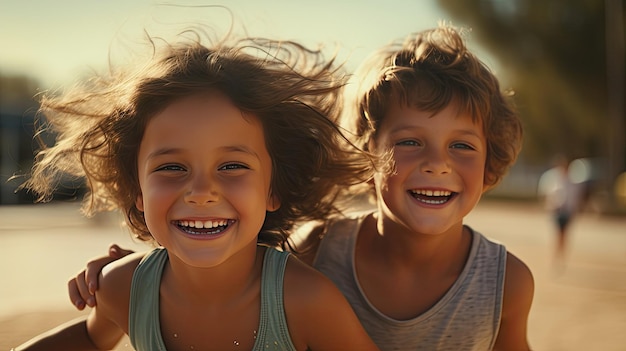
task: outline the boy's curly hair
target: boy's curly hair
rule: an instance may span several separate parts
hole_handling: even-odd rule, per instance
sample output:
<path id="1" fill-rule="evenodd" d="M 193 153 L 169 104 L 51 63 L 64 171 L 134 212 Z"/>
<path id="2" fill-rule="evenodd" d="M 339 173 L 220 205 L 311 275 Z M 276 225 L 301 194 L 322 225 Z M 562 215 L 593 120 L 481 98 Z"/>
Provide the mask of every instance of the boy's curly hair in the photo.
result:
<path id="1" fill-rule="evenodd" d="M 21 186 L 36 192 L 41 202 L 50 199 L 60 175 L 69 174 L 86 179 L 89 190 L 83 203 L 83 211 L 89 215 L 102 210 L 120 209 L 126 216 L 126 222 L 138 239 L 152 241 L 142 213 L 135 206 L 135 201 L 140 192 L 137 167 L 137 155 L 145 127 L 149 120 L 178 98 L 206 91 L 218 91 L 226 95 L 241 111 L 257 116 L 263 125 L 267 148 L 272 160 L 271 192 L 279 198 L 281 205 L 277 211 L 267 213 L 258 241 L 265 244 L 285 246 L 291 228 L 297 223 L 312 220 L 322 220 L 337 211 L 335 200 L 346 188 L 371 179 L 374 159 L 351 144 L 334 122 L 340 111 L 340 92 L 346 80 L 341 68 L 334 65 L 334 59 L 325 61 L 320 51 L 310 50 L 296 43 L 259 38 L 236 39 L 230 44 L 225 40 L 211 46 L 200 44 L 199 35 L 193 40 L 161 47 L 153 57 L 144 68 L 131 72 L 122 71 L 93 79 L 61 96 L 43 96 L 40 110 L 47 119 L 46 126 L 58 135 L 55 145 L 43 148 L 37 155 L 31 177 Z"/>
<path id="2" fill-rule="evenodd" d="M 399 103 L 434 113 L 439 112 L 452 102 L 458 103 L 462 111 L 471 115 L 475 123 L 482 123 L 487 145 L 487 154 L 484 184 L 489 187 L 497 185 L 515 161 L 521 148 L 523 131 L 521 122 L 511 100 L 511 96 L 500 91 L 499 82 L 492 72 L 473 54 L 467 49 L 460 31 L 451 26 L 441 23 L 438 27 L 413 34 L 406 38 L 404 42 L 395 42 L 379 50 L 363 63 L 357 72 L 356 77 L 361 79 L 355 100 L 357 113 L 345 114 L 342 122 L 356 134 L 358 147 L 366 148 L 369 141 L 376 136 L 376 132 L 390 105 Z"/>

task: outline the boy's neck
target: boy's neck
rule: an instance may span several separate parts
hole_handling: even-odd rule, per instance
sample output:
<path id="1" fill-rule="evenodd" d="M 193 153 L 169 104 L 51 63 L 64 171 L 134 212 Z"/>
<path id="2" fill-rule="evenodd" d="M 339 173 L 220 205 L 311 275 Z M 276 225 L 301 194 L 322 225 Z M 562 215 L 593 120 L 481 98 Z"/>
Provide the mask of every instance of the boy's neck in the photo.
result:
<path id="1" fill-rule="evenodd" d="M 452 227 L 445 233 L 435 235 L 407 232 L 406 228 L 402 228 L 389 219 L 382 218 L 379 212 L 373 216 L 369 216 L 363 224 L 359 239 L 368 238 L 372 248 L 387 260 L 388 264 L 392 264 L 409 268 L 419 267 L 444 267 L 461 257 L 467 257 L 471 244 L 471 232 L 460 223 Z"/>

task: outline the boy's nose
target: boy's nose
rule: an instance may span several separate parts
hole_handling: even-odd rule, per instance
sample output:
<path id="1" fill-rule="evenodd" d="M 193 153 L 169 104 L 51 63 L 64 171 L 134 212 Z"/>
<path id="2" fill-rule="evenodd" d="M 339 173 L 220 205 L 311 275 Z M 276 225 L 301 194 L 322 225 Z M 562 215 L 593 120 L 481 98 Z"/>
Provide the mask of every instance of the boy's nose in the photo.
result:
<path id="1" fill-rule="evenodd" d="M 445 174 L 450 173 L 451 169 L 447 153 L 434 150 L 432 150 L 424 154 L 424 159 L 421 166 L 421 171 L 425 173 L 434 174 Z"/>

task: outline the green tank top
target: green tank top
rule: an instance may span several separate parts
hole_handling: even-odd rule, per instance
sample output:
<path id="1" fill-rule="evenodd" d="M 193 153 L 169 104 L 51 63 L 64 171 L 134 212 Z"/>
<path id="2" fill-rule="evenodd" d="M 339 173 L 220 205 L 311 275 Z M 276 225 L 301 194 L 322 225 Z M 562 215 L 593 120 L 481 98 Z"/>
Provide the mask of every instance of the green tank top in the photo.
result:
<path id="1" fill-rule="evenodd" d="M 156 248 L 145 256 L 135 270 L 132 278 L 129 311 L 129 337 L 134 348 L 138 351 L 147 351 L 166 350 L 161 333 L 159 317 L 159 291 L 161 276 L 168 258 L 167 251 L 162 248 Z M 267 247 L 264 258 L 261 280 L 261 303 L 259 324 L 253 350 L 279 350 L 284 351 L 296 349 L 292 342 L 288 331 L 283 302 L 283 277 L 289 253 Z"/>

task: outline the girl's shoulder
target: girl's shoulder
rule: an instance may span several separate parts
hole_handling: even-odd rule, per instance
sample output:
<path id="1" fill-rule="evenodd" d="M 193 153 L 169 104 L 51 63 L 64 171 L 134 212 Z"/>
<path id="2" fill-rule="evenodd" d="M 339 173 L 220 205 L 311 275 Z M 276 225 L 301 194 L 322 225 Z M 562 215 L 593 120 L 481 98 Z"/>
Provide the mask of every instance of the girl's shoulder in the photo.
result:
<path id="1" fill-rule="evenodd" d="M 302 261 L 293 255 L 290 256 L 285 269 L 284 280 L 284 301 L 287 311 L 292 310 L 298 310 L 297 315 L 309 315 L 322 306 L 330 307 L 344 298 L 342 294 L 331 280 L 323 274 Z"/>
<path id="2" fill-rule="evenodd" d="M 374 344 L 366 333 L 345 297 L 330 279 L 310 266 L 291 255 L 287 263 L 284 278 L 284 304 L 287 323 L 293 343 L 299 349 L 347 349 L 370 350 L 376 349 Z"/>

